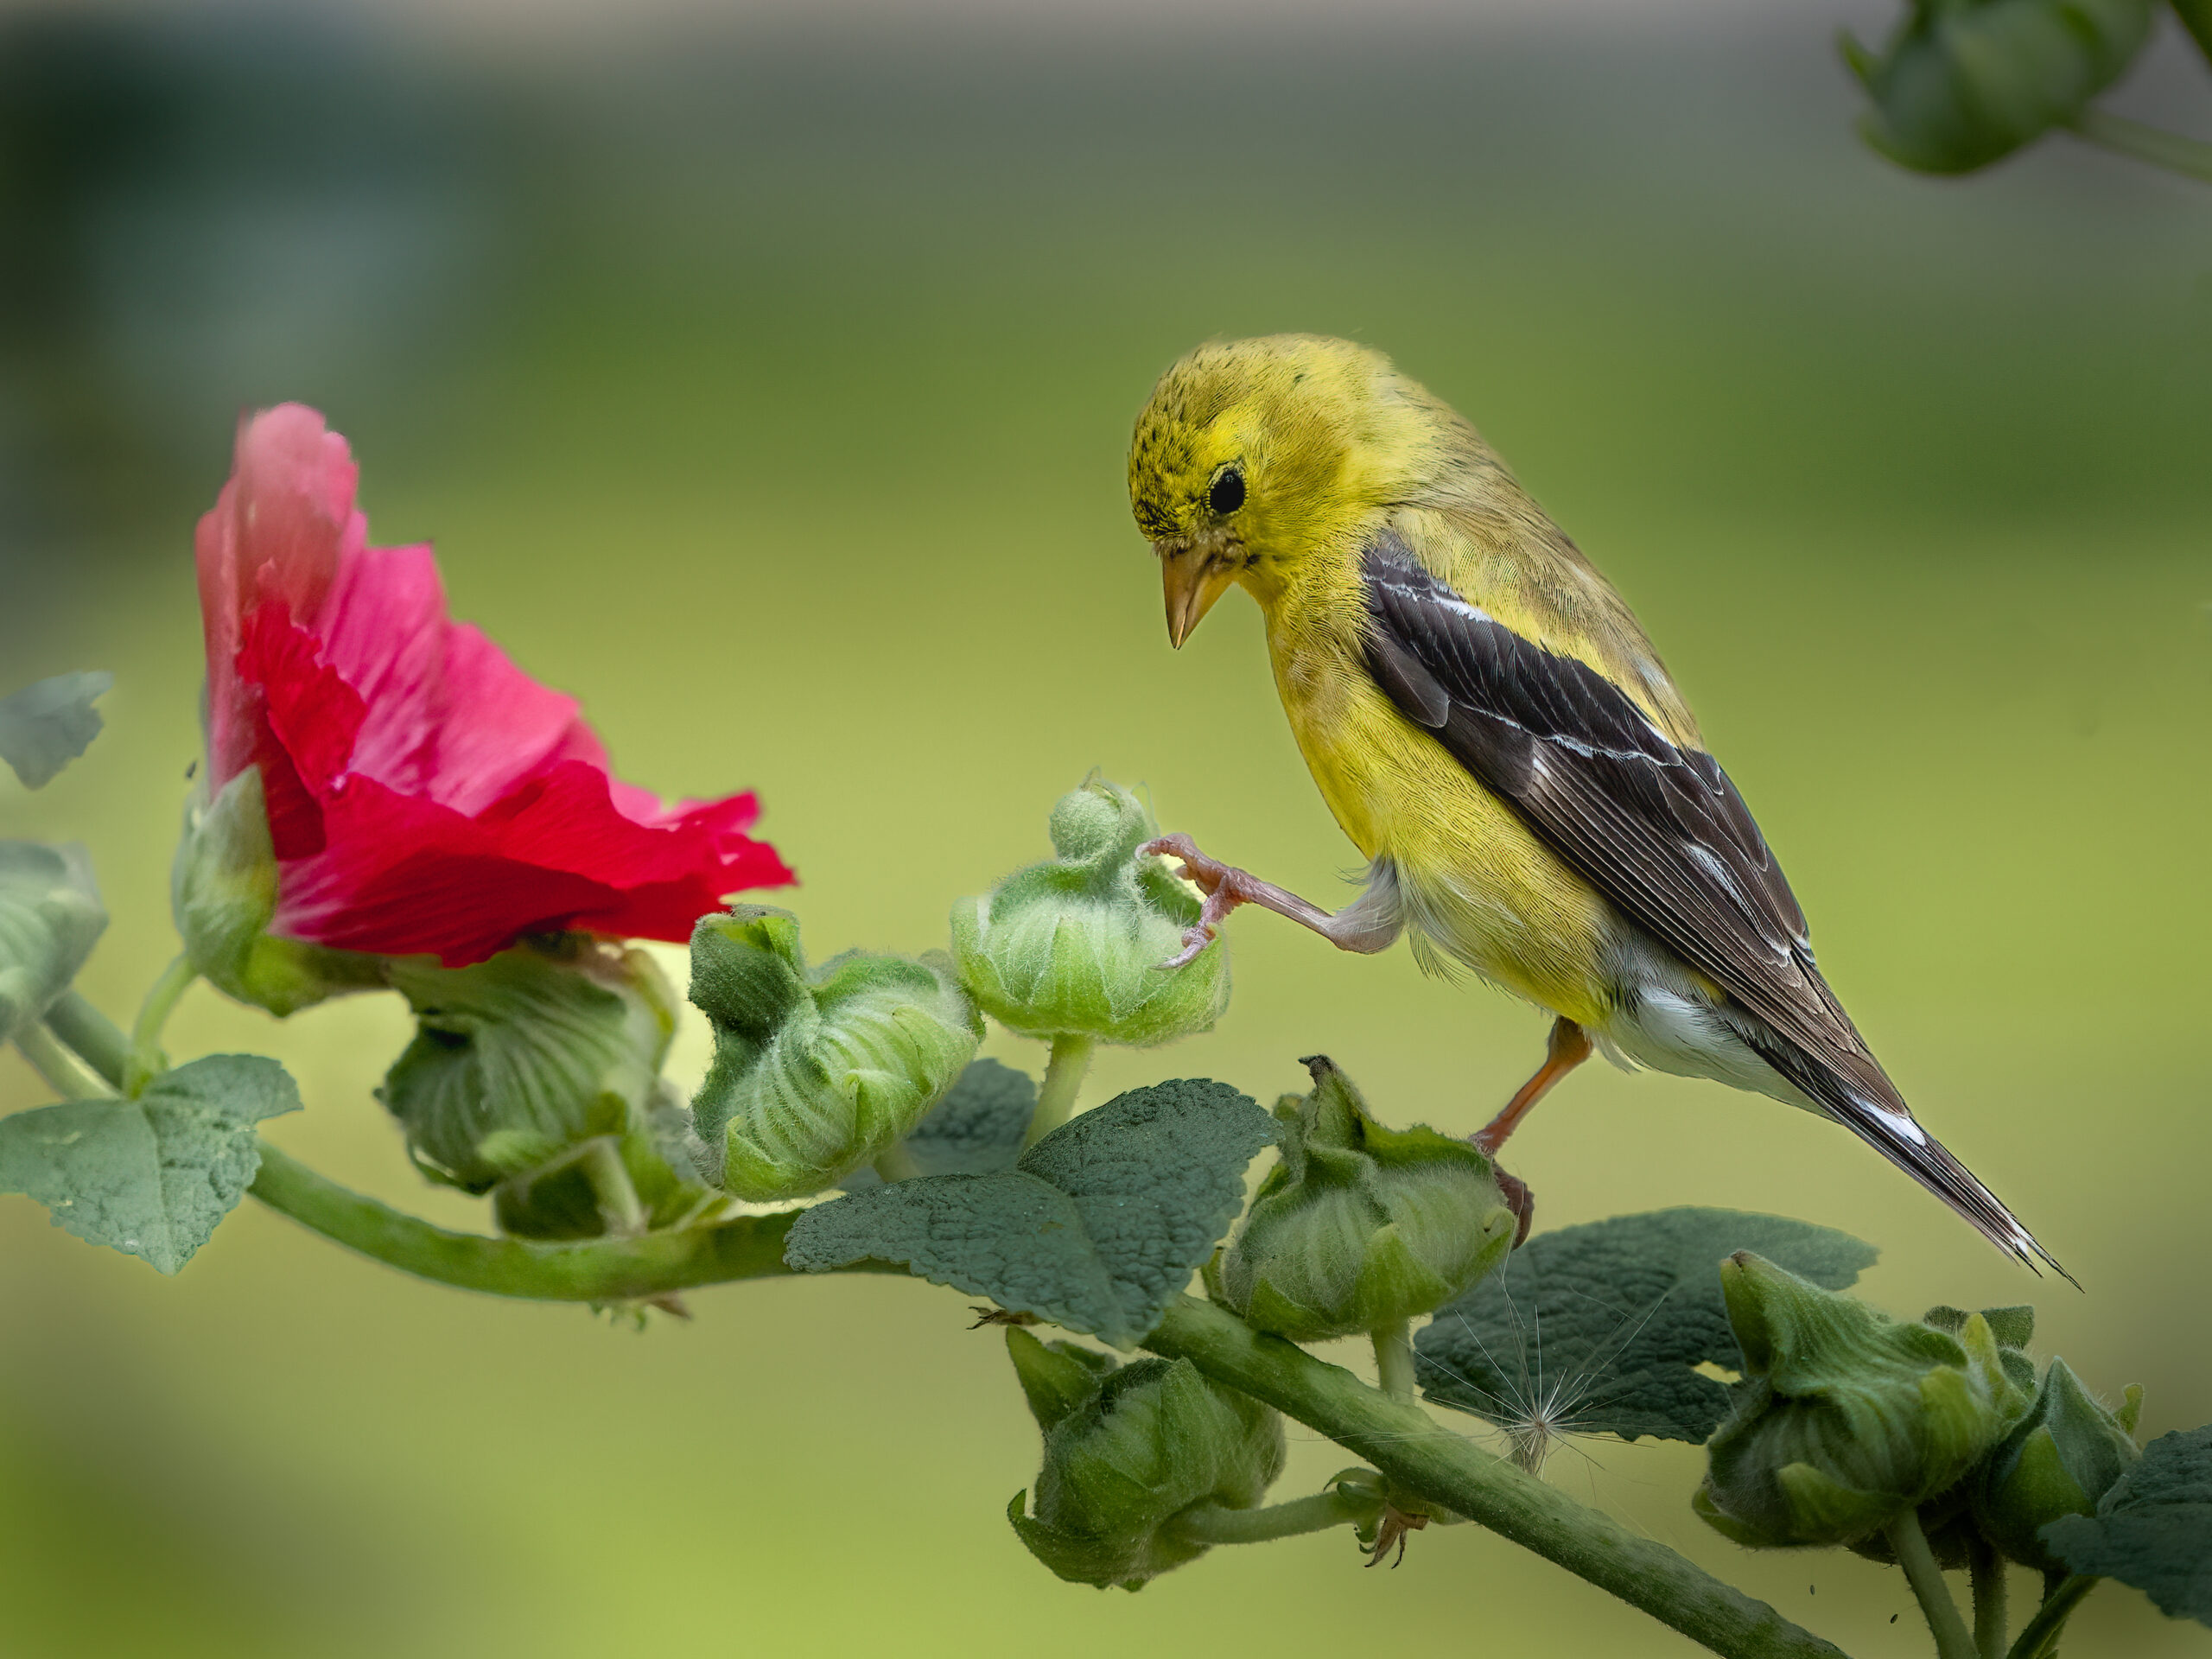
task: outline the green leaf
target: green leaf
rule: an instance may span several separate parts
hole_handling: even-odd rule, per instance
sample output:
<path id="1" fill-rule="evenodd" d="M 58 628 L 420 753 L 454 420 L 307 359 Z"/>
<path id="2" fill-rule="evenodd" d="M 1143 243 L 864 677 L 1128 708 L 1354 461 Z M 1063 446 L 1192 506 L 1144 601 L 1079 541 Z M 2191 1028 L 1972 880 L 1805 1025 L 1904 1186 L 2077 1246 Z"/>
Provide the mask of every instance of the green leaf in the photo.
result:
<path id="1" fill-rule="evenodd" d="M 2161 1436 L 2145 1448 L 2142 1457 L 2105 1496 L 2094 1516 L 2069 1516 L 2043 1528 L 2043 1541 L 2076 1573 L 2112 1578 L 2143 1591 L 2167 1616 L 2192 1618 L 2212 1625 L 2212 1424 Z"/>
<path id="2" fill-rule="evenodd" d="M 107 916 L 95 886 L 88 855 L 80 843 L 51 847 L 36 842 L 0 842 L 0 1044 L 29 1022 L 36 1020 L 70 986 L 106 925 Z"/>
<path id="3" fill-rule="evenodd" d="M 216 1054 L 162 1074 L 138 1099 L 86 1100 L 44 1107 L 0 1119 L 0 1192 L 22 1192 L 49 1206 L 55 1223 L 82 1238 L 139 1256 L 164 1274 L 175 1274 L 194 1255 L 251 1185 L 261 1162 L 255 1124 L 300 1107 L 296 1084 L 276 1061 L 256 1056 Z"/>
<path id="4" fill-rule="evenodd" d="M 990 1173 L 1011 1167 L 1020 1156 L 1037 1100 L 1037 1084 L 1025 1073 L 987 1058 L 969 1064 L 944 1097 L 900 1143 L 922 1176 Z M 874 1170 L 864 1166 L 844 1179 L 846 1191 L 857 1191 L 880 1184 Z"/>
<path id="5" fill-rule="evenodd" d="M 1738 1250 L 1752 1250 L 1825 1288 L 1841 1289 L 1877 1258 L 1876 1249 L 1843 1233 L 1783 1217 L 1724 1210 L 1686 1207 L 1622 1217 L 1541 1235 L 1512 1254 L 1502 1268 L 1441 1309 L 1416 1339 L 1418 1371 L 1428 1399 L 1512 1428 L 1664 1438 L 1703 1444 L 1728 1412 L 1726 1387 L 1695 1369 L 1702 1363 L 1733 1369 L 1741 1359 L 1721 1294 L 1720 1262 Z"/>
<path id="6" fill-rule="evenodd" d="M 1242 1208 L 1243 1168 L 1274 1136 L 1274 1121 L 1245 1095 L 1216 1081 L 1179 1080 L 1130 1091 L 1054 1130 L 1005 1172 L 921 1177 L 855 1192 L 808 1211 L 791 1230 L 785 1260 L 799 1271 L 828 1271 L 869 1258 L 907 1264 L 914 1274 L 1130 1349 L 1149 1332 Z"/>
<path id="7" fill-rule="evenodd" d="M 113 685 L 112 673 L 99 671 L 64 674 L 34 683 L 0 700 L 0 753 L 27 789 L 41 788 L 84 751 L 102 728 L 103 718 L 91 705 Z"/>

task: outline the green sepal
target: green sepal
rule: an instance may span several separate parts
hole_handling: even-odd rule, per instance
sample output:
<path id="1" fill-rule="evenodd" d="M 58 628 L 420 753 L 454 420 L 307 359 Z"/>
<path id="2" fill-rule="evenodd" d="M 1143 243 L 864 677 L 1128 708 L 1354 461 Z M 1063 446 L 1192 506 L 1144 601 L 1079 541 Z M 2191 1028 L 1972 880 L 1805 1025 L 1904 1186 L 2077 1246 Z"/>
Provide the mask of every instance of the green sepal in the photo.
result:
<path id="1" fill-rule="evenodd" d="M 278 904 L 278 874 L 259 768 L 250 766 L 209 800 L 203 792 L 188 804 L 171 872 L 172 912 L 188 960 L 198 973 L 226 995 L 282 1017 L 345 992 L 383 986 L 386 959 L 272 936 L 267 931 Z"/>
<path id="2" fill-rule="evenodd" d="M 1351 1083 L 1324 1056 L 1306 1060 L 1314 1082 L 1312 1092 L 1278 1102 L 1281 1159 L 1262 1183 L 1243 1224 L 1222 1257 L 1216 1280 L 1220 1300 L 1259 1329 L 1302 1342 L 1376 1331 L 1435 1309 L 1466 1290 L 1505 1258 L 1518 1227 L 1487 1156 L 1471 1144 L 1420 1125 L 1397 1131 L 1374 1121 Z"/>
<path id="3" fill-rule="evenodd" d="M 426 958 L 392 959 L 388 973 L 416 1014 L 418 1033 L 388 1072 L 378 1096 L 407 1131 L 410 1155 L 429 1177 L 476 1194 L 493 1191 L 500 1226 L 520 1236 L 560 1239 L 600 1236 L 614 1225 L 609 1215 L 636 1202 L 635 1225 L 662 1224 L 698 1204 L 706 1190 L 681 1173 L 691 1160 L 678 1150 L 684 1126 L 659 1077 L 677 1020 L 675 995 L 649 956 L 576 934 L 534 940 L 463 969 L 442 969 Z M 600 1190 L 611 1166 L 590 1155 L 602 1142 L 621 1167 L 620 1194 Z"/>
<path id="4" fill-rule="evenodd" d="M 1869 145 L 1906 168 L 1935 174 L 1959 174 L 1984 167 L 2076 116 L 2125 70 L 2148 39 L 2156 7 L 2151 0 L 1912 0 L 1908 13 L 1878 55 L 1845 37 L 1844 57 L 1872 101 L 1859 128 Z"/>
<path id="5" fill-rule="evenodd" d="M 2092 1516 L 2103 1497 L 2142 1455 L 2132 1435 L 2142 1399 L 2140 1388 L 2131 1387 L 2120 1410 L 2109 1410 L 2093 1399 L 2063 1358 L 2051 1359 L 2028 1414 L 1988 1458 L 1974 1482 L 1973 1507 L 1977 1528 L 2010 1560 L 2045 1572 L 2064 1571 L 2065 1564 L 2042 1541 L 2042 1529 L 2064 1516 Z"/>
<path id="6" fill-rule="evenodd" d="M 823 1191 L 912 1131 L 967 1066 L 982 1037 L 981 1021 L 942 952 L 913 958 L 849 951 L 809 969 L 792 914 L 766 906 L 741 906 L 700 920 L 693 934 L 690 999 L 714 1023 L 715 1055 L 692 1105 L 707 1174 L 728 1192 L 753 1202 L 786 1199 Z"/>
<path id="7" fill-rule="evenodd" d="M 1238 1510 L 1255 1507 L 1281 1471 L 1287 1451 L 1281 1419 L 1264 1404 L 1205 1376 L 1187 1361 L 1145 1358 L 1099 1376 L 1084 1399 L 1064 1407 L 1046 1431 L 1031 1513 L 1023 1513 L 1021 1494 L 1009 1505 L 1008 1518 L 1030 1551 L 1064 1580 L 1132 1590 L 1205 1554 L 1206 1546 L 1178 1534 L 1175 1516 L 1200 1503 Z"/>
<path id="8" fill-rule="evenodd" d="M 1007 1348 L 1030 1410 L 1040 1430 L 1048 1432 L 1069 1414 L 1096 1394 L 1104 1377 L 1118 1367 L 1113 1356 L 1067 1341 L 1044 1342 L 1020 1327 L 1007 1327 L 1006 1333 Z"/>
<path id="9" fill-rule="evenodd" d="M 1905 1510 L 1919 1508 L 1957 1484 L 2026 1412 L 2029 1398 L 2010 1378 L 1986 1318 L 1973 1314 L 1954 1335 L 1924 1323 L 1900 1322 L 1741 1251 L 1722 1266 L 1722 1288 L 1743 1360 L 1734 1411 L 1708 1443 L 1708 1470 L 1696 1511 L 1738 1541 L 1758 1547 L 1855 1544 L 1868 1539 Z"/>
<path id="10" fill-rule="evenodd" d="M 1132 792 L 1095 774 L 1055 806 L 1048 826 L 1057 857 L 1006 877 L 988 895 L 960 899 L 950 916 L 953 952 L 960 976 L 982 1010 L 1015 1033 L 1042 1039 L 1077 1034 L 1121 1046 L 1152 1046 L 1211 1028 L 1226 1006 L 1230 987 L 1225 944 L 1217 938 L 1183 968 L 1165 971 L 1160 964 L 1180 953 L 1184 931 L 1198 920 L 1200 903 L 1158 857 L 1139 856 L 1137 849 L 1159 833 L 1150 814 Z"/>
<path id="11" fill-rule="evenodd" d="M 23 841 L 0 842 L 0 1044 L 37 1019 L 70 987 L 104 931 L 108 918 L 93 877 L 88 853 L 80 843 L 54 846 Z"/>
<path id="12" fill-rule="evenodd" d="M 264 1057 L 226 1054 L 202 1058 L 158 1075 L 136 1099 L 86 1098 L 0 1117 L 0 1192 L 22 1192 L 49 1206 L 54 1224 L 84 1239 L 137 1256 L 166 1274 L 178 1272 L 239 1200 L 260 1167 L 259 1122 L 300 1109 L 297 1088 L 281 1065 Z"/>
<path id="13" fill-rule="evenodd" d="M 987 1174 L 1011 1167 L 1020 1157 L 1036 1106 L 1038 1086 L 1027 1074 L 988 1058 L 970 1062 L 941 1100 L 898 1145 L 912 1174 L 926 1176 L 961 1173 Z M 850 1192 L 880 1184 L 878 1172 L 863 1165 L 840 1181 Z"/>

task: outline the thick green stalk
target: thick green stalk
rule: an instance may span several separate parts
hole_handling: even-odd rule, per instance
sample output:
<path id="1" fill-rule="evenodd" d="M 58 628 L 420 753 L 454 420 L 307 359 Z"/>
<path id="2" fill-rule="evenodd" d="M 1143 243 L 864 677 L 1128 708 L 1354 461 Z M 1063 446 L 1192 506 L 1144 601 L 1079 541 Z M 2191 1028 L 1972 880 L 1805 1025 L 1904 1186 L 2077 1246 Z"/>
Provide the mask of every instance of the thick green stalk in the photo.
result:
<path id="1" fill-rule="evenodd" d="M 1211 1545 L 1261 1542 L 1374 1521 L 1382 1506 L 1375 1496 L 1334 1488 L 1311 1497 L 1255 1509 L 1233 1509 L 1214 1504 L 1200 1504 L 1180 1513 L 1169 1523 L 1172 1529 L 1192 1541 Z"/>
<path id="2" fill-rule="evenodd" d="M 2076 136 L 2093 145 L 2205 182 L 2212 182 L 2212 145 L 2097 110 L 2084 110 L 2066 124 Z"/>
<path id="3" fill-rule="evenodd" d="M 2065 1577 L 2049 1591 L 2037 1613 L 2021 1630 L 2010 1652 L 2009 1659 L 2050 1659 L 2067 1620 L 2085 1597 L 2102 1580 L 2095 1576 L 2076 1574 Z"/>
<path id="4" fill-rule="evenodd" d="M 160 1046 L 160 1038 L 178 1002 L 199 976 L 188 957 L 181 955 L 169 964 L 147 993 L 130 1035 L 130 1055 L 126 1064 L 123 1090 L 127 1096 L 136 1098 L 153 1078 L 168 1069 L 168 1059 Z"/>
<path id="5" fill-rule="evenodd" d="M 1974 1637 L 1978 1659 L 2005 1659 L 2007 1645 L 2006 1564 L 1993 1547 L 1976 1535 L 1971 1537 L 1968 1544 L 1974 1614 Z"/>
<path id="6" fill-rule="evenodd" d="M 88 1071 L 77 1056 L 60 1042 L 46 1025 L 33 1020 L 19 1029 L 13 1044 L 45 1084 L 63 1101 L 112 1096 L 113 1091 Z"/>
<path id="7" fill-rule="evenodd" d="M 122 1089 L 131 1047 L 130 1037 L 80 994 L 73 989 L 66 992 L 48 1008 L 45 1018 L 47 1027 L 114 1088 Z"/>
<path id="8" fill-rule="evenodd" d="M 335 1242 L 395 1268 L 437 1282 L 497 1295 L 539 1300 L 595 1302 L 644 1299 L 678 1290 L 731 1281 L 785 1275 L 783 1241 L 798 1212 L 743 1217 L 707 1226 L 569 1243 L 546 1243 L 447 1231 L 337 1185 L 264 1141 L 260 1170 L 250 1190 L 256 1198 Z M 866 1264 L 857 1270 L 904 1273 L 906 1268 Z"/>
<path id="9" fill-rule="evenodd" d="M 1095 1050 L 1095 1039 L 1086 1035 L 1063 1033 L 1052 1040 L 1046 1070 L 1024 1144 L 1033 1145 L 1068 1120 Z"/>
<path id="10" fill-rule="evenodd" d="M 1376 1363 L 1378 1387 L 1393 1399 L 1410 1402 L 1416 1399 L 1416 1369 L 1408 1320 L 1402 1319 L 1392 1325 L 1370 1333 Z"/>
<path id="11" fill-rule="evenodd" d="M 1642 1536 L 1439 1425 L 1417 1406 L 1391 1398 L 1284 1339 L 1257 1333 L 1227 1312 L 1186 1296 L 1175 1302 L 1144 1345 L 1164 1357 L 1185 1358 L 1208 1375 L 1250 1394 L 1355 1452 L 1395 1481 L 1543 1556 L 1730 1659 L 1840 1659 L 1840 1650 L 1653 1540 Z"/>
<path id="12" fill-rule="evenodd" d="M 1923 1610 L 1936 1646 L 1938 1659 L 1977 1659 L 1974 1643 L 1950 1592 L 1915 1510 L 1907 1508 L 1885 1529 L 1886 1537 Z"/>

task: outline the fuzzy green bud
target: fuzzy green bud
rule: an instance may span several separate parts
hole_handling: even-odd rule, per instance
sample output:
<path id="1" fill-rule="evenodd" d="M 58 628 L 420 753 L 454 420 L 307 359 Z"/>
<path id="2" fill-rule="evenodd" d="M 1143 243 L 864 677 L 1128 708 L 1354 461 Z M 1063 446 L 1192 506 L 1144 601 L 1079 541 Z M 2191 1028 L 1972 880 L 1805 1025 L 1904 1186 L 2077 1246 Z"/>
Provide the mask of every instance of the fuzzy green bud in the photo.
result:
<path id="1" fill-rule="evenodd" d="M 677 1176 L 671 1158 L 681 1139 L 681 1116 L 659 1077 L 677 1018 L 674 993 L 649 957 L 575 934 L 511 949 L 474 966 L 447 969 L 425 958 L 392 959 L 390 978 L 416 1013 L 418 1033 L 387 1074 L 378 1096 L 405 1128 L 411 1156 L 431 1178 L 477 1194 L 493 1190 L 499 1222 L 508 1231 L 539 1237 L 587 1236 L 663 1224 L 702 1194 Z"/>
<path id="2" fill-rule="evenodd" d="M 1281 1157 L 1261 1186 L 1248 1217 L 1210 1280 L 1218 1299 L 1260 1329 L 1303 1342 L 1380 1330 L 1441 1306 L 1497 1267 L 1512 1247 L 1518 1224 L 1489 1158 L 1474 1146 L 1422 1126 L 1395 1131 L 1374 1122 L 1351 1082 L 1324 1056 L 1306 1059 L 1315 1086 L 1307 1096 L 1286 1096 L 1277 1107 Z"/>
<path id="3" fill-rule="evenodd" d="M 981 1022 L 943 952 L 912 958 L 848 951 L 810 970 L 800 945 L 798 923 L 787 911 L 741 906 L 727 915 L 702 918 L 693 933 L 690 998 L 713 1021 L 715 1058 L 693 1103 L 707 1173 L 739 1198 L 769 1202 L 821 1192 L 913 1129 L 956 1080 L 981 1042 Z"/>
<path id="4" fill-rule="evenodd" d="M 1009 1504 L 1009 1520 L 1031 1551 L 1064 1580 L 1132 1589 L 1204 1554 L 1207 1546 L 1178 1532 L 1176 1516 L 1198 1506 L 1248 1510 L 1257 1505 L 1283 1467 L 1287 1447 L 1279 1416 L 1262 1403 L 1205 1377 L 1187 1361 L 1147 1358 L 1117 1369 L 1110 1357 L 1065 1344 L 1046 1344 L 1017 1327 L 1007 1331 L 1008 1351 L 1044 1436 L 1044 1456 L 1029 1513 L 1021 1492 Z"/>
<path id="5" fill-rule="evenodd" d="M 273 936 L 266 931 L 276 909 L 278 875 L 259 768 L 248 766 L 210 799 L 202 791 L 188 804 L 171 873 L 172 912 L 188 957 L 200 975 L 227 995 L 283 1017 L 339 993 L 383 985 L 385 959 Z"/>
<path id="6" fill-rule="evenodd" d="M 2142 1454 L 2133 1436 L 2141 1408 L 2141 1389 L 2130 1385 L 2118 1410 L 2108 1409 L 2093 1399 L 2063 1359 L 2051 1359 L 2028 1414 L 1989 1458 L 1974 1485 L 1972 1512 L 1978 1529 L 2008 1560 L 2048 1573 L 2069 1570 L 2041 1541 L 2041 1529 L 2067 1515 L 2093 1515 L 2101 1497 Z"/>
<path id="7" fill-rule="evenodd" d="M 1200 903 L 1159 857 L 1138 855 L 1138 849 L 1159 833 L 1149 812 L 1132 792 L 1095 775 L 1055 805 L 1048 827 L 1057 857 L 1009 875 L 989 895 L 960 899 L 951 915 L 953 951 L 961 977 L 983 1011 L 1018 1033 L 1044 1039 L 1073 1034 L 1129 1046 L 1151 1046 L 1210 1029 L 1228 1002 L 1229 980 L 1225 944 L 1217 938 L 1185 966 L 1168 971 L 1160 965 L 1181 951 L 1184 932 L 1199 919 Z"/>
<path id="8" fill-rule="evenodd" d="M 2152 0 L 1912 0 L 1910 10 L 1878 57 L 1846 35 L 1841 42 L 1845 58 L 1874 105 L 1860 119 L 1861 133 L 1873 148 L 1908 168 L 1936 174 L 1958 174 L 1985 166 L 2080 114 L 2088 101 L 2118 78 L 2148 38 L 2155 8 Z"/>
<path id="9" fill-rule="evenodd" d="M 1849 1297 L 1822 1289 L 1752 1254 L 1742 1251 L 1721 1265 L 1724 1299 L 1744 1358 L 1735 1409 L 1708 1441 L 1709 1471 L 1693 1503 L 1700 1516 L 1736 1542 L 1756 1548 L 1853 1544 L 1956 1484 L 2027 1409 L 2027 1396 L 2008 1376 L 1988 1321 L 1980 1313 L 1966 1319 L 1955 1336 L 1923 1323 L 1897 1321 Z"/>
<path id="10" fill-rule="evenodd" d="M 87 852 L 81 844 L 51 846 L 31 842 L 0 841 L 0 1044 L 37 1019 L 70 987 L 107 924 L 107 915 L 95 884 Z"/>

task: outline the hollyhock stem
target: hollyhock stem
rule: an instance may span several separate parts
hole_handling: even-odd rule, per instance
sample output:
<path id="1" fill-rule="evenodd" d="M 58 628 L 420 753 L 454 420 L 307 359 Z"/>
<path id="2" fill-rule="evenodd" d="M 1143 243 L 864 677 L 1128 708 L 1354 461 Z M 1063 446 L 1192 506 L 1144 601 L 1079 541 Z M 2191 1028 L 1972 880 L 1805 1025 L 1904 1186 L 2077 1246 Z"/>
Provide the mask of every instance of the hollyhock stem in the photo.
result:
<path id="1" fill-rule="evenodd" d="M 147 993 L 130 1034 L 130 1051 L 121 1086 L 125 1096 L 136 1098 L 153 1079 L 169 1068 L 167 1058 L 159 1046 L 162 1033 L 176 1005 L 199 976 L 188 957 L 181 955 L 170 963 Z"/>
<path id="2" fill-rule="evenodd" d="M 2007 1618 L 2005 1564 L 1994 1548 L 1977 1535 L 1970 1537 L 1968 1546 L 1974 1611 L 1973 1631 L 1979 1659 L 2005 1659 Z"/>
<path id="3" fill-rule="evenodd" d="M 1977 1659 L 1974 1642 L 1952 1596 L 1915 1510 L 1907 1508 L 1885 1529 L 1886 1537 L 1925 1616 L 1936 1646 L 1938 1659 Z"/>
<path id="4" fill-rule="evenodd" d="M 1370 1334 L 1376 1363 L 1378 1386 L 1393 1399 L 1411 1403 L 1416 1399 L 1416 1372 L 1408 1319 L 1402 1319 Z"/>
<path id="5" fill-rule="evenodd" d="M 104 1084 L 42 1023 L 33 1021 L 26 1025 L 14 1039 L 14 1046 L 41 1078 L 64 1101 L 112 1096 L 113 1091 Z"/>
<path id="6" fill-rule="evenodd" d="M 1216 1504 L 1200 1504 L 1181 1513 L 1170 1523 L 1173 1530 L 1193 1542 L 1211 1545 L 1262 1542 L 1374 1521 L 1382 1510 L 1380 1499 L 1370 1494 L 1336 1487 L 1310 1497 L 1255 1509 L 1232 1509 Z"/>
<path id="7" fill-rule="evenodd" d="M 129 1063 L 130 1039 L 117 1025 L 74 988 L 64 993 L 48 1010 L 44 1020 L 48 1029 L 113 1088 L 120 1090 Z"/>
<path id="8" fill-rule="evenodd" d="M 2078 1574 L 2069 1576 L 2055 1573 L 2046 1575 L 2047 1582 L 2054 1580 L 2035 1616 L 2024 1626 L 2012 1649 L 2009 1659 L 2046 1659 L 2054 1652 L 2065 1624 L 2083 1599 L 2102 1581 L 2098 1577 Z"/>
<path id="9" fill-rule="evenodd" d="M 1052 1039 L 1047 1066 L 1024 1145 L 1033 1145 L 1068 1120 L 1095 1050 L 1095 1039 L 1084 1034 L 1064 1033 Z"/>

